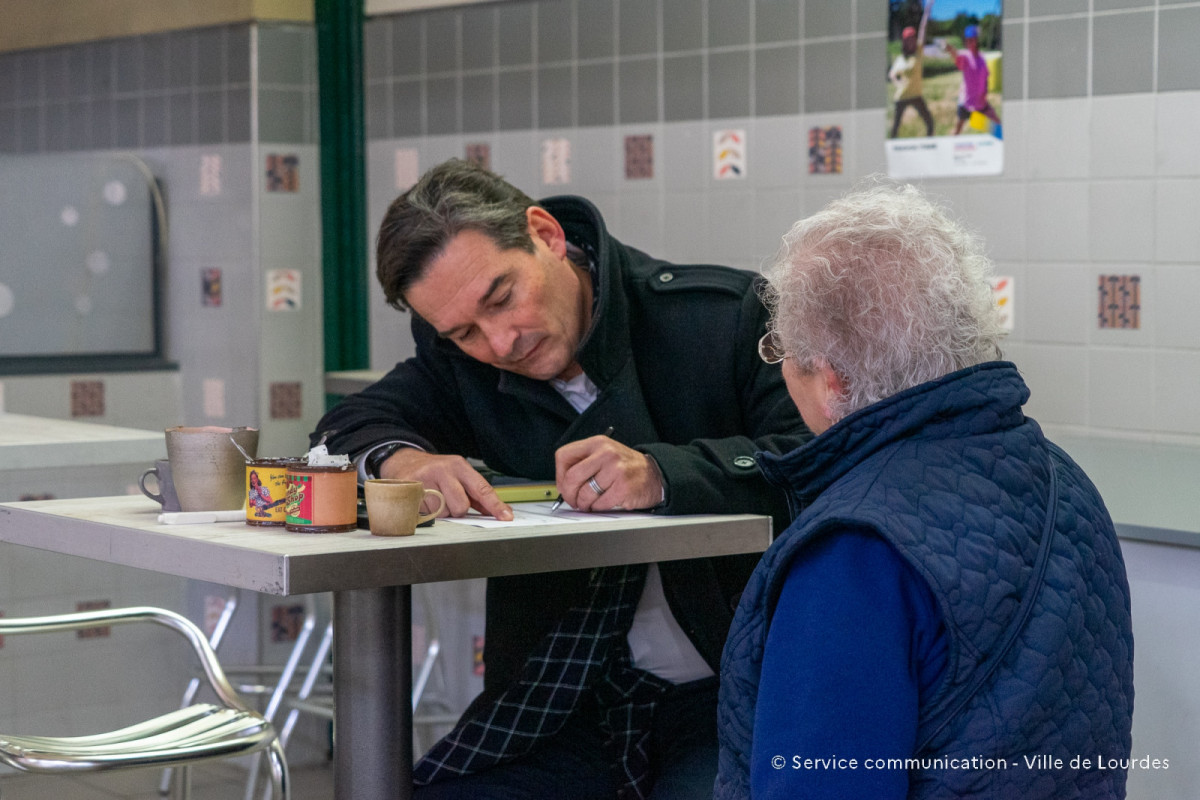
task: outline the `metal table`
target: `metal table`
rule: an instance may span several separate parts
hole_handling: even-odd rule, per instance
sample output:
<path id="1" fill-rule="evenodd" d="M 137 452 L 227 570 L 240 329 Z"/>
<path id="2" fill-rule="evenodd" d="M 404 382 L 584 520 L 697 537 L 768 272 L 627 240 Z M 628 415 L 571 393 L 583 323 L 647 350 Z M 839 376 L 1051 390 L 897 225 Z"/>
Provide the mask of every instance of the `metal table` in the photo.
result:
<path id="1" fill-rule="evenodd" d="M 346 371 L 334 371 L 325 373 L 325 392 L 332 394 L 347 395 L 361 391 L 379 381 L 387 373 L 383 371 L 371 370 L 348 370 Z"/>
<path id="2" fill-rule="evenodd" d="M 0 504 L 0 541 L 282 596 L 327 591 L 334 593 L 335 653 L 335 797 L 339 800 L 406 798 L 411 795 L 411 584 L 764 551 L 771 541 L 770 518 L 752 515 L 730 515 L 613 519 L 593 522 L 483 529 L 442 519 L 411 537 L 379 538 L 362 531 L 340 534 L 306 534 L 250 527 L 240 522 L 168 526 L 157 522 L 158 505 L 142 497 L 126 496 Z"/>
<path id="3" fill-rule="evenodd" d="M 4 460 L 2 469 L 10 470 L 75 467 L 145 462 L 148 468 L 156 458 L 165 458 L 165 439 L 162 431 L 141 430 L 73 420 L 54 419 L 14 413 L 0 413 L 0 447 Z"/>

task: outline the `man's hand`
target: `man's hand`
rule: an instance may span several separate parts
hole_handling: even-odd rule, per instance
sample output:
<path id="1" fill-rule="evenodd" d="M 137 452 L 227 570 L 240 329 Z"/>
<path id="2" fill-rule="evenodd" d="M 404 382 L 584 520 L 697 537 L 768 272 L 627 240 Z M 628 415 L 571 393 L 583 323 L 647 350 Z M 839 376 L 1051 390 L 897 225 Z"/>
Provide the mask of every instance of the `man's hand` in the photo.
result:
<path id="1" fill-rule="evenodd" d="M 652 508 L 661 502 L 664 488 L 657 466 L 649 456 L 604 436 L 594 436 L 562 446 L 556 453 L 556 482 L 565 502 L 580 511 L 633 510 Z"/>
<path id="2" fill-rule="evenodd" d="M 379 465 L 379 477 L 386 478 L 419 481 L 427 488 L 438 489 L 446 500 L 442 516 L 463 517 L 472 507 L 483 514 L 507 521 L 513 520 L 512 508 L 500 499 L 488 481 L 461 456 L 432 454 L 413 448 L 401 448 Z"/>

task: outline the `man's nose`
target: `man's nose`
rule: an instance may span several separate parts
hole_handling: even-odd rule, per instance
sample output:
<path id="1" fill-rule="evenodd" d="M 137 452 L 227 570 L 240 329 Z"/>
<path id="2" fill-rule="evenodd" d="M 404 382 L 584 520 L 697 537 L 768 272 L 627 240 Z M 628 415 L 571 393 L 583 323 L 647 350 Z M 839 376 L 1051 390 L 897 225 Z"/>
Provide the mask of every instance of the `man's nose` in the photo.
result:
<path id="1" fill-rule="evenodd" d="M 490 347 L 497 357 L 501 359 L 511 358 L 518 335 L 515 329 L 501 322 L 493 322 L 483 327 L 483 331 Z"/>

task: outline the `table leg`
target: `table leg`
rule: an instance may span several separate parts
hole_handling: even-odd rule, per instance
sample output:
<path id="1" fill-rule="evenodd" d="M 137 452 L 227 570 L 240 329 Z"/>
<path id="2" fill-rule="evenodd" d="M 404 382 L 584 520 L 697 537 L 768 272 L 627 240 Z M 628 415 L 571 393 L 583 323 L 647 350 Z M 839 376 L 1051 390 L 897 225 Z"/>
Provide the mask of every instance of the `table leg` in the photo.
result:
<path id="1" fill-rule="evenodd" d="M 412 735 L 411 586 L 338 591 L 334 593 L 334 709 L 335 719 L 334 776 L 336 800 L 362 800 L 366 798 L 409 800 L 412 790 Z"/>

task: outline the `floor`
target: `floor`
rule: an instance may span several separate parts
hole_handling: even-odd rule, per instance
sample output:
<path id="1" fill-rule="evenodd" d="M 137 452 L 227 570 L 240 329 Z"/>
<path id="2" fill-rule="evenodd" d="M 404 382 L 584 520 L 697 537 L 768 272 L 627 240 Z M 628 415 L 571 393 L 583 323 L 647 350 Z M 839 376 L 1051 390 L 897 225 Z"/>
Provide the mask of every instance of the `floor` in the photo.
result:
<path id="1" fill-rule="evenodd" d="M 99 773 L 76 777 L 67 777 L 11 773 L 0 776 L 0 800 L 164 800 L 157 790 L 161 771 L 132 771 Z M 192 800 L 239 800 L 244 797 L 247 770 L 235 763 L 216 763 L 193 767 Z M 291 770 L 292 786 L 292 800 L 333 800 L 333 774 L 332 763 L 300 766 Z"/>

